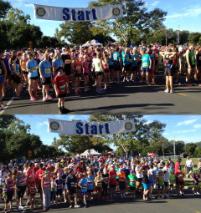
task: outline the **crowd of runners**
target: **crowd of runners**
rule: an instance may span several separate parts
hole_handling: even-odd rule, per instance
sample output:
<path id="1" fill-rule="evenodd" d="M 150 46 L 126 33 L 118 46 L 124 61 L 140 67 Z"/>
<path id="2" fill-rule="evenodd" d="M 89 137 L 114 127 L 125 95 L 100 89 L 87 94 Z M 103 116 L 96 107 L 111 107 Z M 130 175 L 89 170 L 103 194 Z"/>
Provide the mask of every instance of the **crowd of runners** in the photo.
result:
<path id="1" fill-rule="evenodd" d="M 92 203 L 96 204 L 100 201 L 114 201 L 118 198 L 124 200 L 130 197 L 133 201 L 136 199 L 143 199 L 144 201 L 161 198 L 163 199 L 168 198 L 173 195 L 173 191 L 179 196 L 184 196 L 185 176 L 192 179 L 193 194 L 199 197 L 199 186 L 201 174 L 201 159 L 197 165 L 193 165 L 193 161 L 188 157 L 185 164 L 182 168 L 180 158 L 175 161 L 170 159 L 165 161 L 155 158 L 147 157 L 145 158 L 141 157 L 125 159 L 112 156 L 102 156 L 90 156 L 83 158 L 77 156 L 72 158 L 66 157 L 57 159 L 39 160 L 24 162 L 13 161 L 6 165 L 0 166 L 0 202 L 5 202 L 5 212 L 12 211 L 14 200 L 19 211 L 26 209 L 42 208 L 46 211 L 53 206 L 57 208 L 62 202 L 70 208 L 88 207 Z"/>
<path id="2" fill-rule="evenodd" d="M 156 45 L 147 46 L 143 45 L 137 47 L 127 48 L 117 45 L 111 45 L 106 47 L 66 48 L 58 49 L 60 48 L 40 50 L 42 49 L 11 51 L 0 52 L 0 110 L 4 110 L 3 99 L 6 98 L 8 89 L 12 90 L 16 99 L 20 99 L 23 91 L 27 91 L 31 101 L 35 101 L 41 98 L 44 101 L 51 101 L 55 96 L 58 97 L 58 107 L 61 113 L 69 111 L 64 108 L 64 98 L 68 95 L 73 94 L 78 95 L 89 92 L 94 85 L 96 89 L 97 94 L 103 94 L 107 92 L 107 88 L 111 83 L 118 84 L 123 82 L 142 83 L 153 86 L 156 82 L 155 77 L 161 68 L 166 78 L 166 84 L 165 93 L 174 93 L 174 82 L 178 82 L 181 76 L 186 77 L 186 84 L 196 83 L 200 84 L 201 76 L 201 47 L 190 45 L 186 47 L 170 45 L 168 47 Z"/>

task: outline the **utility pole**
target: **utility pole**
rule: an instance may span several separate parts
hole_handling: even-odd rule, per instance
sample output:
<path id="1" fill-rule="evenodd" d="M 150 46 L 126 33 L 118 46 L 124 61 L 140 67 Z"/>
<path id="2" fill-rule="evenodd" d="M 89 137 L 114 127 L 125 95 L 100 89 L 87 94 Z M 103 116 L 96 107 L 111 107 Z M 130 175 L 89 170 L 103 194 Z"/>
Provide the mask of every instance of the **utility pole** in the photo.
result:
<path id="1" fill-rule="evenodd" d="M 176 157 L 176 143 L 174 139 L 173 144 L 173 148 L 174 156 L 174 160 Z"/>

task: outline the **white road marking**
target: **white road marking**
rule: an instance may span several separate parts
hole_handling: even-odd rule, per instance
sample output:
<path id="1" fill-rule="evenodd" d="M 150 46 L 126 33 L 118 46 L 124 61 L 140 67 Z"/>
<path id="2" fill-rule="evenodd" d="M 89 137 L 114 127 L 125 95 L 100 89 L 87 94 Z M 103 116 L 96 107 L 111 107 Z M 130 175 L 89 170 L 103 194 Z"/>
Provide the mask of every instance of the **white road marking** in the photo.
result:
<path id="1" fill-rule="evenodd" d="M 12 103 L 14 99 L 13 96 L 7 103 L 4 108 L 0 113 L 0 115 L 2 115 L 6 112 L 4 111 L 9 108 L 9 107 Z"/>

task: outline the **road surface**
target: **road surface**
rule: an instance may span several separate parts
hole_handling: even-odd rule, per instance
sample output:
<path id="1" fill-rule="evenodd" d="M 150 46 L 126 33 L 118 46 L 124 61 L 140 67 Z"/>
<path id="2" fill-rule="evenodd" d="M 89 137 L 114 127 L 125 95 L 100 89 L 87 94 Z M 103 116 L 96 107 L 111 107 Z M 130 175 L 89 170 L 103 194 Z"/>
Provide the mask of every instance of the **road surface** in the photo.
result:
<path id="1" fill-rule="evenodd" d="M 154 200 L 146 202 L 142 201 L 143 200 L 129 201 L 118 201 L 111 203 L 96 203 L 96 205 L 92 205 L 88 208 L 70 209 L 64 206 L 60 206 L 60 208 L 54 208 L 50 209 L 49 213 L 67 213 L 65 212 L 74 213 L 103 213 L 101 212 L 110 213 L 144 213 L 201 213 L 201 203 L 200 205 L 201 199 L 199 198 L 190 198 L 186 197 L 182 199 L 176 199 L 176 198 L 164 200 Z M 42 211 L 38 209 L 39 210 L 34 210 L 33 213 L 38 213 Z M 0 205 L 0 212 L 3 211 L 3 205 Z M 14 208 L 13 212 L 17 212 L 16 208 L 15 210 Z"/>
<path id="2" fill-rule="evenodd" d="M 83 94 L 79 97 L 73 95 L 66 98 L 65 106 L 70 110 L 70 114 L 82 114 L 105 113 L 123 113 L 128 112 L 140 114 L 201 114 L 201 87 L 196 86 L 192 87 L 175 87 L 175 94 L 168 94 L 164 93 L 164 86 L 157 85 L 159 86 L 131 85 L 114 85 L 108 89 L 107 93 L 102 95 L 97 95 L 94 88 L 93 90 L 87 94 Z M 0 114 L 58 114 L 57 103 L 56 97 L 52 102 L 43 103 L 41 99 L 34 103 L 30 102 L 27 92 L 24 92 L 22 99 L 16 100 L 10 96 L 4 103 L 6 105 L 6 109 L 0 112 Z"/>

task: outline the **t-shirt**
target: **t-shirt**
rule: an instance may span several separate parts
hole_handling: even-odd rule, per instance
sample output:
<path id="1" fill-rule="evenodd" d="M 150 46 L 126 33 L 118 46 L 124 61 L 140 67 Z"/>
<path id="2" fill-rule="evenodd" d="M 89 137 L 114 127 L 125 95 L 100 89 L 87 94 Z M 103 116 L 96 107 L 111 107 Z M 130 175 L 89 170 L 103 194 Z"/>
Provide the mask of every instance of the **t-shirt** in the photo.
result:
<path id="1" fill-rule="evenodd" d="M 188 52 L 189 61 L 191 66 L 195 66 L 196 62 L 195 50 L 194 52 L 193 50 Z"/>
<path id="2" fill-rule="evenodd" d="M 69 190 L 75 189 L 77 184 L 77 180 L 75 176 L 70 174 L 67 176 L 66 184 L 67 186 L 68 191 Z"/>
<path id="3" fill-rule="evenodd" d="M 193 167 L 193 163 L 191 159 L 187 159 L 189 160 L 186 160 L 186 167 L 192 168 Z"/>
<path id="4" fill-rule="evenodd" d="M 113 60 L 116 62 L 120 60 L 121 57 L 119 52 L 115 51 L 112 55 L 113 56 Z"/>
<path id="5" fill-rule="evenodd" d="M 79 183 L 80 185 L 81 191 L 82 193 L 86 193 L 87 191 L 87 182 L 88 182 L 87 178 L 82 178 Z"/>
<path id="6" fill-rule="evenodd" d="M 112 170 L 113 171 L 109 171 L 109 183 L 112 185 L 116 185 L 116 171 Z"/>
<path id="7" fill-rule="evenodd" d="M 68 54 L 62 54 L 62 57 L 61 55 L 64 65 L 64 72 L 70 74 L 71 72 L 71 62 L 72 64 L 71 56 Z"/>
<path id="8" fill-rule="evenodd" d="M 130 188 L 131 187 L 135 187 L 137 185 L 135 183 L 136 179 L 136 175 L 134 174 L 130 174 L 128 175 L 129 183 Z"/>
<path id="9" fill-rule="evenodd" d="M 137 165 L 135 169 L 137 179 L 138 178 L 143 178 L 143 173 L 141 171 L 142 167 L 138 165 Z"/>
<path id="10" fill-rule="evenodd" d="M 54 85 L 55 84 L 59 95 L 64 94 L 68 93 L 67 92 L 67 85 L 66 85 L 68 81 L 68 77 L 64 74 L 62 75 L 56 75 L 56 76 L 53 81 Z"/>
<path id="11" fill-rule="evenodd" d="M 59 179 L 60 178 L 56 179 L 55 183 L 56 181 L 56 186 L 57 190 L 64 188 L 63 187 L 63 180 L 61 178 Z"/>
<path id="12" fill-rule="evenodd" d="M 41 71 L 42 76 L 45 78 L 51 78 L 52 72 L 51 67 L 52 69 L 51 64 L 48 60 L 42 60 L 44 61 L 40 62 L 39 67 Z"/>
<path id="13" fill-rule="evenodd" d="M 28 76 L 30 78 L 38 77 L 38 64 L 36 60 L 33 59 L 28 61 L 26 67 L 27 65 L 27 69 L 29 73 Z"/>
<path id="14" fill-rule="evenodd" d="M 96 73 L 97 72 L 103 72 L 103 67 L 102 66 L 101 59 L 99 58 L 93 58 L 92 65 Z"/>
<path id="15" fill-rule="evenodd" d="M 175 175 L 182 173 L 181 172 L 181 168 L 179 167 L 181 167 L 179 162 L 176 162 L 175 165 Z"/>
<path id="16" fill-rule="evenodd" d="M 149 54 L 144 54 L 142 57 L 142 68 L 149 68 L 150 66 L 150 61 L 151 59 Z"/>
<path id="17" fill-rule="evenodd" d="M 90 190 L 94 190 L 94 177 L 92 176 L 88 176 L 87 179 L 87 189 Z"/>
<path id="18" fill-rule="evenodd" d="M 64 66 L 63 60 L 60 58 L 58 59 L 53 60 L 52 64 L 55 69 L 57 69 Z"/>

